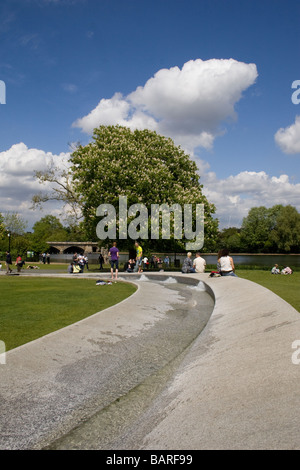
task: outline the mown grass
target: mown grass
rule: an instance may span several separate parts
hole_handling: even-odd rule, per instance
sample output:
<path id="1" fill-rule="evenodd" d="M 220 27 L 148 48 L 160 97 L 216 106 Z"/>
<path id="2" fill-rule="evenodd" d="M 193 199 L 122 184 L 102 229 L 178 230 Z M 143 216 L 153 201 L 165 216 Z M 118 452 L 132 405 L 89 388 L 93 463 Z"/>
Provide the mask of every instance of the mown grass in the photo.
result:
<path id="1" fill-rule="evenodd" d="M 267 288 L 285 300 L 293 306 L 296 310 L 300 312 L 300 272 L 295 272 L 291 275 L 272 275 L 270 271 L 260 270 L 249 270 L 237 269 L 236 274 L 240 277 L 244 278 L 257 283 Z"/>
<path id="2" fill-rule="evenodd" d="M 133 284 L 120 282 L 109 285 L 97 286 L 95 280 L 75 278 L 69 279 L 60 279 L 13 276 L 1 276 L 0 283 L 0 340 L 4 341 L 7 351 L 78 321 L 109 307 L 123 300 L 135 292 L 136 288 Z"/>
<path id="3" fill-rule="evenodd" d="M 7 351 L 21 345 L 76 322 L 123 300 L 135 291 L 136 287 L 129 283 L 116 283 L 104 286 L 96 286 L 95 280 L 75 278 L 64 279 L 12 276 L 1 276 L 0 283 L 0 340 L 4 341 Z M 292 305 L 300 313 L 300 272 L 295 272 L 291 275 L 272 275 L 270 271 L 238 268 L 236 272 L 238 276 L 257 283 L 269 289 Z M 59 265 L 50 265 L 43 269 L 56 270 Z M 66 270 L 66 265 L 61 265 L 59 269 Z"/>

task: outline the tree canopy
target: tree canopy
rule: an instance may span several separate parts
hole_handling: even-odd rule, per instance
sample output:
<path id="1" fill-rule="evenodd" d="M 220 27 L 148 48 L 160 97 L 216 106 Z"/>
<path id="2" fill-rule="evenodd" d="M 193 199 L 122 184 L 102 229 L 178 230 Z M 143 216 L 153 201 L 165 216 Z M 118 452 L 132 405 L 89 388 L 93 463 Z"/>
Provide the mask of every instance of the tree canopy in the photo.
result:
<path id="1" fill-rule="evenodd" d="M 295 207 L 289 205 L 285 206 L 281 205 L 276 205 L 270 208 L 262 206 L 252 208 L 243 220 L 241 231 L 241 245 L 250 252 L 294 252 L 296 253 L 300 251 L 300 215 Z"/>
<path id="2" fill-rule="evenodd" d="M 184 204 L 204 204 L 205 220 L 205 246 L 212 246 L 216 236 L 218 222 L 211 216 L 215 211 L 214 205 L 209 203 L 203 194 L 196 163 L 169 139 L 149 130 L 139 130 L 131 131 L 128 127 L 116 126 L 101 126 L 94 130 L 93 141 L 85 146 L 79 146 L 71 156 L 73 183 L 76 193 L 80 195 L 85 224 L 91 238 L 95 237 L 97 224 L 96 209 L 101 204 L 111 204 L 117 208 L 120 196 L 127 196 L 128 206 L 139 202 L 150 209 L 151 204 L 180 204 L 183 208 Z"/>

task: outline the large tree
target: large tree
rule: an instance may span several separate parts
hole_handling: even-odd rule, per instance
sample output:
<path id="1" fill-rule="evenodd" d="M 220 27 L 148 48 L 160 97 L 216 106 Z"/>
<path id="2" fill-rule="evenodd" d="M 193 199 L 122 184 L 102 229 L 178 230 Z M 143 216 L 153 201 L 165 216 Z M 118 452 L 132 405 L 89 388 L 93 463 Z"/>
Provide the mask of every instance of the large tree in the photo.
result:
<path id="1" fill-rule="evenodd" d="M 187 154 L 170 139 L 148 130 L 139 130 L 131 131 L 128 127 L 114 126 L 101 126 L 94 130 L 92 142 L 85 146 L 79 146 L 71 156 L 73 183 L 76 193 L 80 196 L 81 206 L 85 221 L 86 228 L 91 239 L 96 237 L 96 226 L 99 220 L 96 216 L 97 207 L 101 204 L 112 204 L 117 210 L 120 196 L 127 196 L 128 207 L 136 203 L 144 204 L 150 211 L 151 204 L 166 204 L 170 206 L 177 203 L 182 207 L 186 204 L 204 204 L 205 228 L 204 248 L 212 249 L 217 233 L 217 220 L 211 217 L 215 210 L 214 205 L 209 203 L 202 192 L 202 187 L 196 164 Z M 174 248 L 174 242 L 160 241 L 155 243 L 152 239 L 152 246 L 149 241 L 149 247 L 161 247 L 165 250 Z M 184 248 L 184 243 L 177 241 L 177 248 Z"/>
<path id="2" fill-rule="evenodd" d="M 241 241 L 248 251 L 253 252 L 299 252 L 300 236 L 300 215 L 295 207 L 290 206 L 276 205 L 270 208 L 262 206 L 252 208 L 243 220 L 241 231 Z"/>
<path id="3" fill-rule="evenodd" d="M 290 205 L 281 208 L 276 219 L 276 224 L 274 228 L 270 234 L 270 240 L 276 244 L 279 251 L 286 252 L 290 252 L 299 253 L 300 249 L 300 215 L 296 208 Z"/>
<path id="4" fill-rule="evenodd" d="M 68 237 L 68 233 L 58 218 L 52 215 L 47 215 L 36 222 L 33 226 L 33 232 L 31 236 L 31 242 L 32 250 L 39 252 L 47 251 L 50 248 L 46 241 L 67 241 Z"/>

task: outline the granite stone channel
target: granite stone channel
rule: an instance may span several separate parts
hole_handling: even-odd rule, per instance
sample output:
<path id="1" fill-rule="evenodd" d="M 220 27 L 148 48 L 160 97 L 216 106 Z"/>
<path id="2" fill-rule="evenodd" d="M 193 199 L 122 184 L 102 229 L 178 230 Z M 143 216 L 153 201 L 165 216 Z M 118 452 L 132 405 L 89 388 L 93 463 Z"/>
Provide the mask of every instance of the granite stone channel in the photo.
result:
<path id="1" fill-rule="evenodd" d="M 69 432 L 47 445 L 44 449 L 56 450 L 73 449 L 117 449 L 122 447 L 122 440 L 138 422 L 145 413 L 150 405 L 166 386 L 170 378 L 176 373 L 176 369 L 192 343 L 199 335 L 207 323 L 214 307 L 214 300 L 212 294 L 202 281 L 169 276 L 162 279 L 162 276 L 136 276 L 132 274 L 121 278 L 138 284 L 145 283 L 153 284 L 158 295 L 171 296 L 171 303 L 169 307 L 162 306 L 161 312 L 157 311 L 157 303 L 153 311 L 161 317 L 137 336 L 130 337 L 109 346 L 105 345 L 106 355 L 102 363 L 102 383 L 99 393 L 103 397 L 111 396 L 113 399 L 105 406 L 101 405 L 101 397 L 95 408 L 94 413 Z"/>
<path id="2" fill-rule="evenodd" d="M 165 388 L 193 343 L 205 327 L 214 309 L 215 301 L 211 288 L 199 279 L 184 276 L 123 274 L 120 281 L 132 282 L 138 286 L 137 292 L 124 301 L 84 320 L 7 353 L 7 364 L 1 372 L 0 394 L 2 398 L 0 405 L 1 425 L 0 449 L 108 449 L 121 448 L 123 439 L 145 414 L 155 399 Z M 94 286 L 98 289 L 109 289 L 109 286 Z"/>

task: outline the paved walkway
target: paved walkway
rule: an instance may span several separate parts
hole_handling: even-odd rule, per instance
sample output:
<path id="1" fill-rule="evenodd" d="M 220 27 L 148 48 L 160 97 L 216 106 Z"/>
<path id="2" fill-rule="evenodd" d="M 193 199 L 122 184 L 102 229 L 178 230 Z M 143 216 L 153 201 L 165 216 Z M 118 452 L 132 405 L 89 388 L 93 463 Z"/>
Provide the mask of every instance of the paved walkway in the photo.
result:
<path id="1" fill-rule="evenodd" d="M 215 307 L 208 324 L 186 352 L 167 385 L 111 446 L 118 449 L 299 449 L 300 395 L 300 365 L 292 363 L 292 343 L 300 338 L 300 314 L 288 304 L 271 292 L 256 284 L 239 278 L 209 278 L 207 274 L 197 275 L 171 274 L 178 279 L 183 276 L 186 282 L 196 283 L 201 280 L 211 289 L 215 298 Z M 5 365 L 0 365 L 0 416 L 1 424 L 0 449 L 38 449 L 67 432 L 93 414 L 93 409 L 108 405 L 130 389 L 128 378 L 135 376 L 134 362 L 127 370 L 123 359 L 130 356 L 130 351 L 120 350 L 120 355 L 113 356 L 111 346 L 127 337 L 138 344 L 141 331 L 149 331 L 160 322 L 163 312 L 171 308 L 174 302 L 172 292 L 153 282 L 140 282 L 138 290 L 134 296 L 107 310 L 7 353 Z M 105 390 L 100 402 L 101 383 L 96 371 L 105 364 L 105 370 L 110 371 L 110 360 L 112 356 L 114 367 L 118 364 L 118 373 L 124 375 L 125 390 L 115 390 L 113 383 L 110 391 Z M 156 274 L 164 279 L 166 273 Z M 140 353 L 144 349 L 140 343 Z"/>

